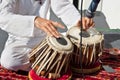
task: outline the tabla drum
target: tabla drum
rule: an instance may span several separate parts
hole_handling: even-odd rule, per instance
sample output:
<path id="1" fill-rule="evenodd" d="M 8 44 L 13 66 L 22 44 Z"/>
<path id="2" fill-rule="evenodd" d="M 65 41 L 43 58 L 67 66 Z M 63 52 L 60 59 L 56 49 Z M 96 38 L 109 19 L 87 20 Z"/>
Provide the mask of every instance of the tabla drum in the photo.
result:
<path id="1" fill-rule="evenodd" d="M 100 70 L 101 66 L 100 67 L 99 57 L 102 53 L 103 48 L 104 38 L 103 34 L 99 32 L 95 29 L 93 28 L 88 31 L 82 31 L 82 34 L 80 28 L 76 26 L 75 26 L 71 28 L 70 28 L 67 33 L 67 37 L 70 39 L 74 46 L 74 50 L 72 54 L 71 64 L 72 68 L 72 71 L 77 73 L 81 73 L 88 74 L 93 73 L 99 70 Z M 80 67 L 80 66 L 82 66 L 81 70 Z"/>
<path id="2" fill-rule="evenodd" d="M 31 70 L 29 75 L 32 80 L 49 80 L 54 79 L 58 80 L 57 79 L 61 80 L 62 79 L 66 80 L 70 78 L 71 74 L 70 75 L 70 71 L 68 71 L 69 67 L 70 58 L 71 54 L 73 51 L 73 46 L 71 42 L 67 37 L 63 36 L 59 38 L 51 37 L 47 37 L 36 47 L 30 52 L 30 61 L 32 64 L 32 70 Z"/>

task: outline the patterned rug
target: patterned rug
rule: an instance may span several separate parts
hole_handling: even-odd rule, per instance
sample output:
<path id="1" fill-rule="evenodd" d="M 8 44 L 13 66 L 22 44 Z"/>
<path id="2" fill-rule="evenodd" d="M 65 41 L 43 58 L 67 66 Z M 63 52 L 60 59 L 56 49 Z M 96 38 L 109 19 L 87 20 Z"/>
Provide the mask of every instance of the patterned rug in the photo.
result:
<path id="1" fill-rule="evenodd" d="M 103 69 L 102 69 L 98 72 L 94 74 L 89 75 L 85 75 L 81 77 L 78 77 L 77 79 L 77 77 L 72 80 L 120 80 L 120 54 L 114 54 L 110 52 L 112 50 L 110 49 L 105 49 L 103 53 L 103 54 L 100 59 L 101 59 L 102 65 L 108 65 L 112 67 L 115 71 L 114 73 L 110 73 L 106 71 Z M 20 71 L 19 72 L 15 72 L 6 70 L 0 66 L 0 80 L 28 80 L 28 74 Z"/>
<path id="2" fill-rule="evenodd" d="M 0 80 L 28 80 L 28 77 L 26 72 L 21 71 L 15 72 L 7 70 L 0 66 Z"/>

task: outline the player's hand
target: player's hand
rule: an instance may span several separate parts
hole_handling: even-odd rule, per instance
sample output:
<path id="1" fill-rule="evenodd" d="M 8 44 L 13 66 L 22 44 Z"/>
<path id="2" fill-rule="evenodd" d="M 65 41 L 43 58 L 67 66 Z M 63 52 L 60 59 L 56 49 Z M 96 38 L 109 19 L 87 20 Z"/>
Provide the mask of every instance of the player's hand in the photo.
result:
<path id="1" fill-rule="evenodd" d="M 47 33 L 49 36 L 53 36 L 57 38 L 61 37 L 60 36 L 60 34 L 56 29 L 57 27 L 64 28 L 64 26 L 57 22 L 56 22 L 42 18 L 38 17 L 36 17 L 35 20 L 35 26 Z"/>
<path id="2" fill-rule="evenodd" d="M 83 29 L 86 30 L 90 28 L 90 27 L 94 27 L 95 25 L 95 24 L 92 18 L 83 17 L 82 20 L 82 21 Z M 81 27 L 81 19 L 79 22 L 78 20 L 77 26 Z"/>

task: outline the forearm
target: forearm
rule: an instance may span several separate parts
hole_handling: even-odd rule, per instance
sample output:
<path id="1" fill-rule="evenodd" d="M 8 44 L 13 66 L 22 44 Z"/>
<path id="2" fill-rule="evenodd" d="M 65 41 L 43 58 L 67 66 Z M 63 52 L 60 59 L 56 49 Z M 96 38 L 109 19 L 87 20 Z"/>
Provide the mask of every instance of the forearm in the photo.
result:
<path id="1" fill-rule="evenodd" d="M 97 8 L 100 1 L 101 0 L 92 0 L 90 5 L 87 11 L 86 12 L 86 16 L 90 18 L 93 18 L 95 14 L 95 12 Z"/>
<path id="2" fill-rule="evenodd" d="M 52 0 L 51 3 L 51 5 L 52 9 L 57 16 L 62 19 L 62 20 L 67 26 L 71 26 L 76 24 L 80 18 L 80 14 L 78 10 L 77 12 L 77 9 L 72 5 L 74 4 L 72 4 L 67 0 L 60 0 L 58 3 L 58 0 Z M 57 1 L 57 3 L 59 4 L 55 5 Z"/>

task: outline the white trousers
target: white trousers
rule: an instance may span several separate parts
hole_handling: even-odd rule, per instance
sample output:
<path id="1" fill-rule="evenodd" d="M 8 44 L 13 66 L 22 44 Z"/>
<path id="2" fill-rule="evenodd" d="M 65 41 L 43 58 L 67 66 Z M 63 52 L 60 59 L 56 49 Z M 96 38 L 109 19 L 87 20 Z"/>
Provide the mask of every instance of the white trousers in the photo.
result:
<path id="1" fill-rule="evenodd" d="M 29 53 L 33 47 L 39 43 L 40 43 L 40 41 L 45 37 L 40 36 L 42 37 L 36 38 L 20 38 L 12 36 L 11 35 L 8 39 L 4 49 L 1 55 L 1 65 L 6 68 L 8 69 L 17 71 L 18 70 L 22 70 L 29 71 L 30 69 L 30 65 L 31 65 L 29 61 Z"/>
<path id="2" fill-rule="evenodd" d="M 6 68 L 8 69 L 17 71 L 18 70 L 24 70 L 28 71 L 30 68 L 29 69 L 30 65 L 28 55 L 29 49 L 25 48 L 24 49 L 20 48 L 15 48 L 14 50 L 12 45 L 10 45 L 6 47 L 3 52 L 1 56 L 1 65 Z"/>

